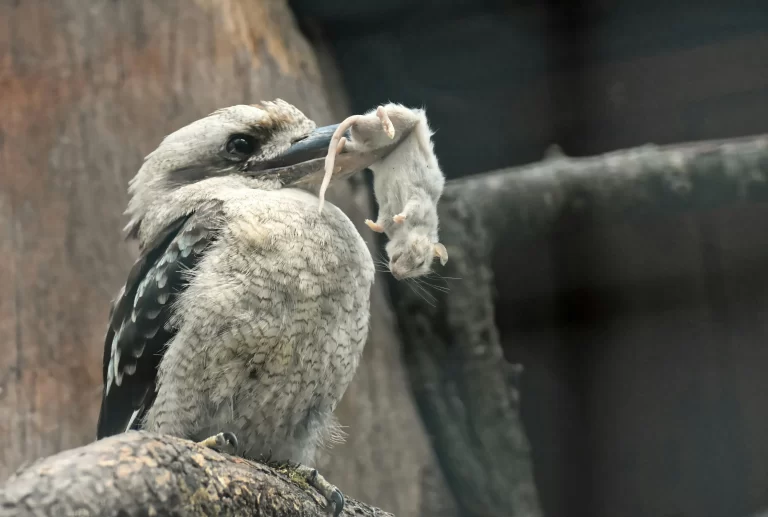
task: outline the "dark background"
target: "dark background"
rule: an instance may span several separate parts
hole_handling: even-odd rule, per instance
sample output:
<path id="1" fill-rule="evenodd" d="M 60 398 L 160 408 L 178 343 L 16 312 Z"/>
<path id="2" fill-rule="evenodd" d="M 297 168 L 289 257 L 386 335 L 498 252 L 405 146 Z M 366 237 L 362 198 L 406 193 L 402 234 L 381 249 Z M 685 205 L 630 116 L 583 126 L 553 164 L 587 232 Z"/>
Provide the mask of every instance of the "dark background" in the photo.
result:
<path id="1" fill-rule="evenodd" d="M 509 360 L 524 362 L 522 413 L 533 451 L 535 477 L 547 516 L 626 516 L 710 517 L 746 515 L 768 505 L 768 274 L 768 237 L 764 228 L 768 207 L 747 203 L 711 211 L 616 221 L 597 212 L 561 221 L 554 233 L 499 250 L 495 270 L 498 285 L 497 318 Z M 456 177 L 539 160 L 550 143 L 558 143 L 569 156 L 586 156 L 628 147 L 750 135 L 768 131 L 768 5 L 764 2 L 694 2 L 609 0 L 588 2 L 416 1 L 293 0 L 292 5 L 308 33 L 331 43 L 354 113 L 389 100 L 425 106 L 436 134 L 436 150 L 447 176 Z"/>

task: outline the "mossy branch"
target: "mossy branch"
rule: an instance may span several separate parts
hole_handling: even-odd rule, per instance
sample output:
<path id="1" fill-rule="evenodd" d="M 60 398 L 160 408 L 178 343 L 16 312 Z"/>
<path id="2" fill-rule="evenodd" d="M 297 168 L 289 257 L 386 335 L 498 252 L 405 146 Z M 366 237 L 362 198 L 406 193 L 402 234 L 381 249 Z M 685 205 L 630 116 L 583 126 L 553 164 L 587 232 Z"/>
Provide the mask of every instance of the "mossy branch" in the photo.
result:
<path id="1" fill-rule="evenodd" d="M 323 497 L 305 484 L 301 485 L 291 480 L 290 476 L 264 465 L 219 453 L 183 439 L 143 432 L 128 432 L 39 460 L 15 473 L 0 490 L 0 517 L 52 516 L 105 517 L 161 516 L 256 516 L 265 517 L 324 516 L 326 503 Z M 386 517 L 392 515 L 348 498 L 342 515 Z"/>

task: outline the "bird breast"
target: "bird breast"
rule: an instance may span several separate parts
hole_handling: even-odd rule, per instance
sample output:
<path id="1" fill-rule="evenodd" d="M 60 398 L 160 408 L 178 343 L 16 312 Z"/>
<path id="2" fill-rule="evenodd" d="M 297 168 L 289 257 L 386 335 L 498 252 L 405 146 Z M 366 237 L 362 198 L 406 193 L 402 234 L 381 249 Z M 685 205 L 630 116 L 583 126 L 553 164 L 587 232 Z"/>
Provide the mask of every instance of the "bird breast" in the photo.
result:
<path id="1" fill-rule="evenodd" d="M 198 349 L 191 361 L 199 363 L 199 374 L 194 381 L 205 393 L 203 403 L 206 408 L 193 435 L 230 431 L 239 437 L 244 456 L 257 458 L 270 453 L 274 459 L 307 461 L 332 421 L 332 413 L 354 374 L 368 333 L 370 291 L 374 276 L 374 266 L 366 244 L 349 219 L 332 204 L 320 215 L 317 210 L 317 197 L 303 191 L 287 190 L 241 192 L 224 201 L 223 227 L 219 240 L 208 250 L 179 301 L 179 333 L 170 348 L 180 349 L 178 340 Z"/>

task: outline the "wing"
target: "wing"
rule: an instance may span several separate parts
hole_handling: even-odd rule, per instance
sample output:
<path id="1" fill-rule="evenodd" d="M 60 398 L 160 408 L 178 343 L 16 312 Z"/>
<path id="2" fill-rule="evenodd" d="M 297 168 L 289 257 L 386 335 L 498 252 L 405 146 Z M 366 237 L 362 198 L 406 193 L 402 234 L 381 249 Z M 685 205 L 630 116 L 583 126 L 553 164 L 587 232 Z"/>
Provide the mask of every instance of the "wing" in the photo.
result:
<path id="1" fill-rule="evenodd" d="M 194 270 L 210 244 L 216 239 L 219 225 L 220 205 L 212 202 L 196 212 L 171 222 L 159 236 L 146 245 L 130 272 L 128 278 L 113 305 L 104 345 L 103 372 L 104 389 L 97 430 L 97 439 L 127 431 L 137 425 L 154 400 L 157 369 L 167 344 L 177 331 L 170 324 L 174 299 L 185 289 L 188 270 Z"/>

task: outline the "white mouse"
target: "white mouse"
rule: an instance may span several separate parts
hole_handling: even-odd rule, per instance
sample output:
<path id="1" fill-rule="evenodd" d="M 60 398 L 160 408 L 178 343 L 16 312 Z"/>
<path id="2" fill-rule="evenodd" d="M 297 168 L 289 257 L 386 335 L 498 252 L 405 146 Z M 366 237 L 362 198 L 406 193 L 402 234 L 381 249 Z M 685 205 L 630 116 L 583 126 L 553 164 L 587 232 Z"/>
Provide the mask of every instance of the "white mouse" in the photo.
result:
<path id="1" fill-rule="evenodd" d="M 431 139 L 432 134 L 424 110 L 408 108 L 399 104 L 391 103 L 361 115 L 353 115 L 340 124 L 329 147 L 329 153 L 326 159 L 326 175 L 322 184 L 326 188 L 332 174 L 335 155 L 345 146 L 351 150 L 375 149 L 388 145 L 396 133 L 405 135 L 395 149 L 381 160 L 369 166 L 374 175 L 374 191 L 379 207 L 377 221 L 366 220 L 366 224 L 374 231 L 387 233 L 389 240 L 386 246 L 390 270 L 396 279 L 415 278 L 429 273 L 434 256 L 438 257 L 443 265 L 448 261 L 447 249 L 439 243 L 437 205 L 443 191 L 445 179 L 433 150 Z M 351 134 L 349 142 L 342 136 L 348 128 Z M 321 209 L 325 190 L 321 187 Z"/>

